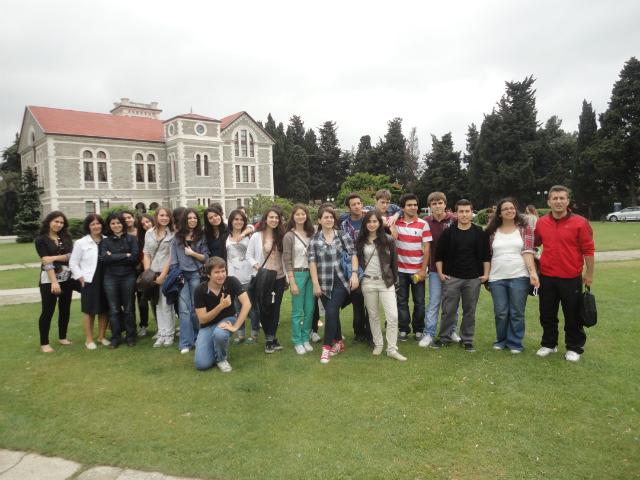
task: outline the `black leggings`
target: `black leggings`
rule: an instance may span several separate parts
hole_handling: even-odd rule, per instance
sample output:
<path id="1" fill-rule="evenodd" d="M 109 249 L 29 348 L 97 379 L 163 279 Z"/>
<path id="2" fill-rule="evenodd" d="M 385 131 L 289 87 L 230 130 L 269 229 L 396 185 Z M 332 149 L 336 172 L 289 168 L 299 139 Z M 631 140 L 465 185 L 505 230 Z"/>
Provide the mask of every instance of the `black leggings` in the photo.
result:
<path id="1" fill-rule="evenodd" d="M 73 291 L 73 281 L 65 281 L 60 283 L 61 293 L 58 295 L 51 293 L 51 284 L 41 284 L 40 288 L 42 303 L 42 312 L 39 321 L 39 328 L 41 345 L 49 345 L 49 332 L 56 305 L 58 302 L 58 311 L 59 315 L 58 320 L 59 339 L 66 339 L 68 326 L 70 317 L 70 309 Z"/>

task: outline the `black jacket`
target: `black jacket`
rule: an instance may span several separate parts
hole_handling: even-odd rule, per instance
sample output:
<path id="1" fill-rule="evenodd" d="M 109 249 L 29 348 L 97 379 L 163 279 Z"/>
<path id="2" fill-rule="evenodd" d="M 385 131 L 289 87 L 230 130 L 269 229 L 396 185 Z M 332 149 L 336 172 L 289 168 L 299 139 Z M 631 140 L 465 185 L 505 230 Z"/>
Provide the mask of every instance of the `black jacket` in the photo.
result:
<path id="1" fill-rule="evenodd" d="M 450 227 L 444 230 L 438 242 L 435 255 L 436 262 L 443 262 L 442 270 L 444 275 L 449 275 L 453 266 L 453 258 L 458 231 L 457 222 Z M 479 225 L 471 224 L 471 228 L 475 234 L 476 244 L 476 260 L 479 277 L 484 275 L 484 267 L 483 262 L 491 262 L 491 254 L 489 238 L 484 233 L 483 229 Z"/>
<path id="2" fill-rule="evenodd" d="M 101 244 L 100 254 L 105 262 L 105 275 L 126 276 L 131 275 L 136 277 L 136 272 L 135 267 L 139 260 L 139 249 L 137 240 L 135 236 L 130 234 L 125 234 L 120 237 L 114 235 L 104 238 Z M 108 250 L 112 255 L 106 254 Z M 127 253 L 132 254 L 127 257 Z"/>
<path id="3" fill-rule="evenodd" d="M 377 250 L 381 265 L 383 279 L 386 287 L 389 288 L 393 285 L 397 290 L 399 287 L 398 264 L 398 255 L 396 246 L 393 237 L 387 234 L 386 237 L 386 245 L 378 246 Z M 359 265 L 364 271 L 366 264 L 364 256 L 364 249 L 362 249 L 357 253 Z"/>

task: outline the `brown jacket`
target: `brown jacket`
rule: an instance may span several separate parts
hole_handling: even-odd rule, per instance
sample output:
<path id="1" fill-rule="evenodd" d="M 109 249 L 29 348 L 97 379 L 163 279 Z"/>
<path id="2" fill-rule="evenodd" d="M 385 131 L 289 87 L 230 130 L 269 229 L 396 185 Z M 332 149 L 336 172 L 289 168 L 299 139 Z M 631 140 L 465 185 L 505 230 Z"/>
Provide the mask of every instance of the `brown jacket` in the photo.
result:
<path id="1" fill-rule="evenodd" d="M 395 285 L 395 289 L 399 289 L 398 264 L 398 256 L 395 242 L 392 236 L 385 234 L 386 238 L 386 245 L 380 246 L 379 244 L 377 250 L 380 260 L 383 280 L 387 288 Z M 364 271 L 366 263 L 364 256 L 363 248 L 358 251 L 358 260 L 359 264 Z"/>

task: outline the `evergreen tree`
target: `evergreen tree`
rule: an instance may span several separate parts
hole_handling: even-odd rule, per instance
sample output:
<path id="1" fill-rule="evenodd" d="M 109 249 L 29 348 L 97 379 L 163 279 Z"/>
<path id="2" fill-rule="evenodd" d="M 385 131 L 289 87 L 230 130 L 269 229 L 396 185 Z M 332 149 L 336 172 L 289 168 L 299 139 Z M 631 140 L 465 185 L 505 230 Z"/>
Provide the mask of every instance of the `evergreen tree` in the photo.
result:
<path id="1" fill-rule="evenodd" d="M 396 118 L 388 122 L 388 130 L 383 141 L 377 145 L 377 155 L 371 155 L 373 167 L 370 171 L 370 173 L 389 175 L 392 182 L 404 182 L 403 174 L 405 167 L 406 139 L 402 132 L 402 118 Z"/>
<path id="2" fill-rule="evenodd" d="M 419 140 L 417 134 L 417 127 L 412 127 L 410 131 L 409 136 L 406 141 L 405 159 L 403 171 L 401 176 L 404 183 L 404 185 L 414 185 L 422 175 L 423 167 L 420 161 L 420 157 Z"/>
<path id="3" fill-rule="evenodd" d="M 311 198 L 315 200 L 323 200 L 329 197 L 333 198 L 336 196 L 346 175 L 347 166 L 343 164 L 339 141 L 337 137 L 337 132 L 336 123 L 331 121 L 326 121 L 319 128 L 318 150 L 315 163 L 314 168 L 310 169 L 311 175 L 310 182 Z"/>
<path id="4" fill-rule="evenodd" d="M 0 171 L 5 172 L 10 172 L 21 173 L 21 159 L 18 153 L 19 136 L 16 132 L 16 136 L 12 145 L 3 150 L 2 155 L 3 162 L 0 163 Z"/>
<path id="5" fill-rule="evenodd" d="M 274 186 L 274 194 L 284 198 L 288 196 L 287 166 L 288 164 L 288 153 L 290 145 L 289 140 L 284 130 L 284 126 L 281 121 L 277 126 L 274 137 L 277 143 L 273 146 L 273 164 Z"/>
<path id="6" fill-rule="evenodd" d="M 561 129 L 562 120 L 553 115 L 546 123 L 544 128 L 538 130 L 536 134 L 537 140 L 533 145 L 534 171 L 534 190 L 539 191 L 544 191 L 555 185 L 569 185 L 575 148 L 576 136 Z"/>
<path id="7" fill-rule="evenodd" d="M 618 152 L 617 157 L 607 159 L 608 165 L 602 171 L 609 181 L 615 184 L 621 192 L 626 192 L 631 206 L 637 206 L 638 193 L 637 188 L 640 182 L 640 62 L 633 56 L 625 65 L 620 73 L 620 78 L 614 85 L 609 106 L 606 112 L 600 116 L 602 142 L 608 142 L 608 145 L 599 145 L 598 150 L 602 151 Z"/>
<path id="8" fill-rule="evenodd" d="M 372 175 L 368 173 L 359 172 L 344 179 L 339 193 L 335 200 L 335 204 L 340 206 L 344 204 L 344 199 L 351 193 L 356 192 L 361 195 L 364 205 L 374 205 L 375 197 L 376 192 L 382 189 L 386 189 L 390 191 L 392 196 L 392 202 L 396 202 L 402 194 L 402 190 L 398 189 L 396 185 L 391 183 L 389 177 L 385 175 Z"/>
<path id="9" fill-rule="evenodd" d="M 372 152 L 373 148 L 371 142 L 371 138 L 369 135 L 361 136 L 359 143 L 355 156 L 353 164 L 352 173 L 361 172 L 368 172 L 370 163 L 370 156 Z"/>
<path id="10" fill-rule="evenodd" d="M 41 223 L 41 217 L 42 213 L 41 208 L 40 196 L 42 189 L 38 186 L 37 177 L 31 168 L 28 168 L 22 172 L 19 180 L 21 188 L 18 192 L 18 203 L 20 210 L 15 219 L 16 222 L 14 228 L 15 234 L 18 235 L 17 243 L 26 243 L 33 242 L 35 237 L 38 233 Z"/>
<path id="11" fill-rule="evenodd" d="M 307 154 L 303 147 L 299 145 L 293 145 L 290 150 L 289 155 L 287 183 L 289 183 L 288 189 L 289 197 L 293 199 L 294 203 L 302 203 L 307 204 L 310 196 L 309 181 L 309 163 Z"/>
<path id="12" fill-rule="evenodd" d="M 289 126 L 287 130 L 287 135 L 292 145 L 298 145 L 304 148 L 305 146 L 305 134 L 304 123 L 299 116 L 293 115 L 289 121 Z"/>

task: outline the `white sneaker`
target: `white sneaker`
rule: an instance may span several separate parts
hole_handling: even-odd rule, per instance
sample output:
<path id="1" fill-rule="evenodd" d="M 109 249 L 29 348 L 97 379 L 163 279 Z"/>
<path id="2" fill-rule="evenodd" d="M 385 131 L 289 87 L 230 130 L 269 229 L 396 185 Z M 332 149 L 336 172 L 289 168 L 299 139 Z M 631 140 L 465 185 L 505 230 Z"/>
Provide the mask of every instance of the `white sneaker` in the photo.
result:
<path id="1" fill-rule="evenodd" d="M 306 354 L 306 350 L 303 345 L 296 345 L 295 348 L 296 353 L 302 355 Z"/>
<path id="2" fill-rule="evenodd" d="M 85 345 L 87 349 L 92 350 L 98 349 L 97 348 L 96 343 L 92 342 L 88 344 L 85 341 Z"/>
<path id="3" fill-rule="evenodd" d="M 402 361 L 406 361 L 407 359 L 407 358 L 403 356 L 396 351 L 396 352 L 391 353 L 387 353 L 387 355 L 391 358 L 398 359 L 396 360 Z"/>
<path id="4" fill-rule="evenodd" d="M 433 339 L 431 336 L 431 335 L 428 334 L 423 336 L 418 345 L 423 348 L 427 347 L 432 343 Z"/>
<path id="5" fill-rule="evenodd" d="M 321 341 L 321 337 L 318 334 L 318 333 L 312 331 L 310 335 L 310 340 L 315 343 L 317 343 Z"/>
<path id="6" fill-rule="evenodd" d="M 384 348 L 380 346 L 376 346 L 373 350 L 373 355 L 380 355 L 382 353 L 383 349 Z"/>
<path id="7" fill-rule="evenodd" d="M 101 343 L 105 346 L 109 346 L 111 343 L 110 341 L 105 338 L 105 339 L 98 341 Z"/>
<path id="8" fill-rule="evenodd" d="M 153 347 L 159 347 L 164 345 L 165 343 L 165 337 L 159 336 L 156 341 L 153 345 Z"/>
<path id="9" fill-rule="evenodd" d="M 218 368 L 222 371 L 222 372 L 227 373 L 232 371 L 232 368 L 227 360 L 223 360 L 223 361 L 217 363 Z"/>
<path id="10" fill-rule="evenodd" d="M 519 354 L 523 351 L 515 349 L 510 349 L 510 352 L 515 355 Z"/>
<path id="11" fill-rule="evenodd" d="M 493 345 L 493 349 L 496 350 L 502 350 L 505 348 L 497 345 Z"/>
<path id="12" fill-rule="evenodd" d="M 304 348 L 306 352 L 310 352 L 313 351 L 313 347 L 311 346 L 309 342 L 304 342 L 303 344 L 303 348 Z"/>
<path id="13" fill-rule="evenodd" d="M 137 336 L 141 337 L 146 336 L 147 332 L 146 327 L 141 327 L 137 335 Z"/>
<path id="14" fill-rule="evenodd" d="M 450 337 L 452 341 L 452 342 L 459 343 L 461 339 L 462 338 L 455 333 L 452 333 Z"/>
<path id="15" fill-rule="evenodd" d="M 544 357 L 548 355 L 553 353 L 557 353 L 557 348 L 553 348 L 553 349 L 546 347 L 542 347 L 535 353 L 539 356 Z"/>
<path id="16" fill-rule="evenodd" d="M 180 352 L 181 354 L 185 354 L 189 353 L 190 349 L 188 348 L 183 348 L 185 349 L 181 349 Z"/>
<path id="17" fill-rule="evenodd" d="M 160 337 L 160 333 L 159 332 L 157 333 L 151 338 L 155 340 L 156 339 L 159 337 Z"/>
<path id="18" fill-rule="evenodd" d="M 330 359 L 330 349 L 323 347 L 322 352 L 321 359 L 321 363 L 329 363 Z"/>
<path id="19" fill-rule="evenodd" d="M 171 346 L 174 342 L 174 336 L 172 335 L 164 337 L 158 337 L 164 339 L 164 346 L 166 347 Z"/>
<path id="20" fill-rule="evenodd" d="M 572 351 L 567 351 L 566 355 L 565 353 L 565 358 L 567 361 L 576 362 L 580 360 L 581 355 L 576 352 Z"/>

